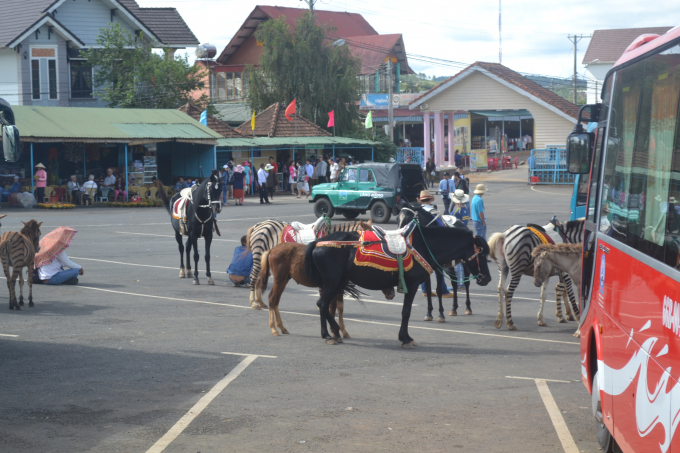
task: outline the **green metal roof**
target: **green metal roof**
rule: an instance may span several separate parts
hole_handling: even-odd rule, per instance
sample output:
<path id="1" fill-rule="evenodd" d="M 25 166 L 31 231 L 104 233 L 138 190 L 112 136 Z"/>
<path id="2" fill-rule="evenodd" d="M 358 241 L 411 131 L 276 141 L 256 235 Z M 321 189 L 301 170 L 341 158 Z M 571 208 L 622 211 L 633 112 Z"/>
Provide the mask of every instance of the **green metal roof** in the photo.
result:
<path id="1" fill-rule="evenodd" d="M 179 140 L 198 143 L 215 144 L 221 136 L 184 113 L 170 109 L 121 109 L 99 108 L 57 107 L 13 106 L 16 124 L 19 130 L 22 142 L 50 142 L 54 141 L 89 142 L 133 143 L 138 142 Z"/>
<path id="2" fill-rule="evenodd" d="M 324 136 L 322 137 L 265 137 L 245 138 L 224 138 L 217 140 L 217 147 L 258 147 L 286 145 L 293 146 L 293 145 L 303 147 L 307 145 L 357 145 L 374 146 L 379 144 L 379 142 L 361 139 L 342 137 L 336 137 Z"/>
<path id="3" fill-rule="evenodd" d="M 488 117 L 497 117 L 528 116 L 532 116 L 529 110 L 522 109 L 516 110 L 473 110 L 469 112 L 471 113 Z"/>

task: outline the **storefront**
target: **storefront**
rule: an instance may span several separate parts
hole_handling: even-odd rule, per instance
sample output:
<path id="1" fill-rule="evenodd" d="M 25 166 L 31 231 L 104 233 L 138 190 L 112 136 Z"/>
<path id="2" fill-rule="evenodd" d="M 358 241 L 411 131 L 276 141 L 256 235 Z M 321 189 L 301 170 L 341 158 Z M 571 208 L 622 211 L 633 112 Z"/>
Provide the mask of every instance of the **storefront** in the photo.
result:
<path id="1" fill-rule="evenodd" d="M 151 185 L 156 177 L 167 185 L 172 184 L 174 175 L 197 177 L 207 175 L 215 166 L 215 145 L 221 136 L 178 110 L 107 109 L 15 106 L 14 110 L 17 126 L 21 134 L 22 154 L 16 163 L 0 162 L 0 185 L 18 173 L 25 191 L 32 190 L 34 165 L 41 163 L 45 166 L 48 176 L 48 185 L 60 186 L 66 184 L 72 175 L 76 175 L 81 184 L 91 174 L 95 176 L 95 181 L 102 182 L 108 168 L 125 180 L 128 185 Z"/>

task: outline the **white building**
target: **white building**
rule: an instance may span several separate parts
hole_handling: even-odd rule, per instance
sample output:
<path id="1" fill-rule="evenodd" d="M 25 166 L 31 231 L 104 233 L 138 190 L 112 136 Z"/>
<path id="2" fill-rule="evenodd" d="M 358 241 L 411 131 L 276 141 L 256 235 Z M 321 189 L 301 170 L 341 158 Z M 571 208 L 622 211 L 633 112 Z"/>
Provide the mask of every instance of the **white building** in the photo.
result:
<path id="1" fill-rule="evenodd" d="M 630 44 L 639 36 L 645 34 L 650 34 L 663 35 L 673 27 L 668 26 L 664 27 L 657 27 L 618 29 L 595 30 L 591 39 L 587 50 L 582 62 L 589 74 L 589 78 L 594 80 L 588 80 L 587 95 L 587 104 L 593 104 L 600 101 L 600 94 L 605 77 L 608 72 Z"/>

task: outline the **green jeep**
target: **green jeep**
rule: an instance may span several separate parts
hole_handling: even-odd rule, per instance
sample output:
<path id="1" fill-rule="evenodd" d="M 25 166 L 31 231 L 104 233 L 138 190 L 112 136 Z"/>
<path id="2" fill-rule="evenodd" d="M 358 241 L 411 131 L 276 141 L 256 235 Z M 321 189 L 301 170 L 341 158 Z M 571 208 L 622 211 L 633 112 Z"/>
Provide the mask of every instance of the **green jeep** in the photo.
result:
<path id="1" fill-rule="evenodd" d="M 332 218 L 336 212 L 348 219 L 354 219 L 360 214 L 364 214 L 369 210 L 374 223 L 385 223 L 389 221 L 392 215 L 398 213 L 401 201 L 415 202 L 421 190 L 426 187 L 421 166 L 417 164 L 387 163 L 367 163 L 347 166 L 336 182 L 315 185 L 312 189 L 312 198 L 309 203 L 314 203 L 314 212 L 317 218 L 325 215 Z"/>

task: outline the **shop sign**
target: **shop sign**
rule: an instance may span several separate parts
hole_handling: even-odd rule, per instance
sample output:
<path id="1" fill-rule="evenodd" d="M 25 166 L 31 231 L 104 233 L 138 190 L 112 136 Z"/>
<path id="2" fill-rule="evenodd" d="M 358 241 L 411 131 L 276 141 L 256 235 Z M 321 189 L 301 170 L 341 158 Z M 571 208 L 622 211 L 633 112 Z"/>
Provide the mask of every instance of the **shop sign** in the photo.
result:
<path id="1" fill-rule="evenodd" d="M 360 109 L 388 108 L 389 103 L 389 95 L 381 93 L 368 93 L 362 95 L 360 102 Z"/>

